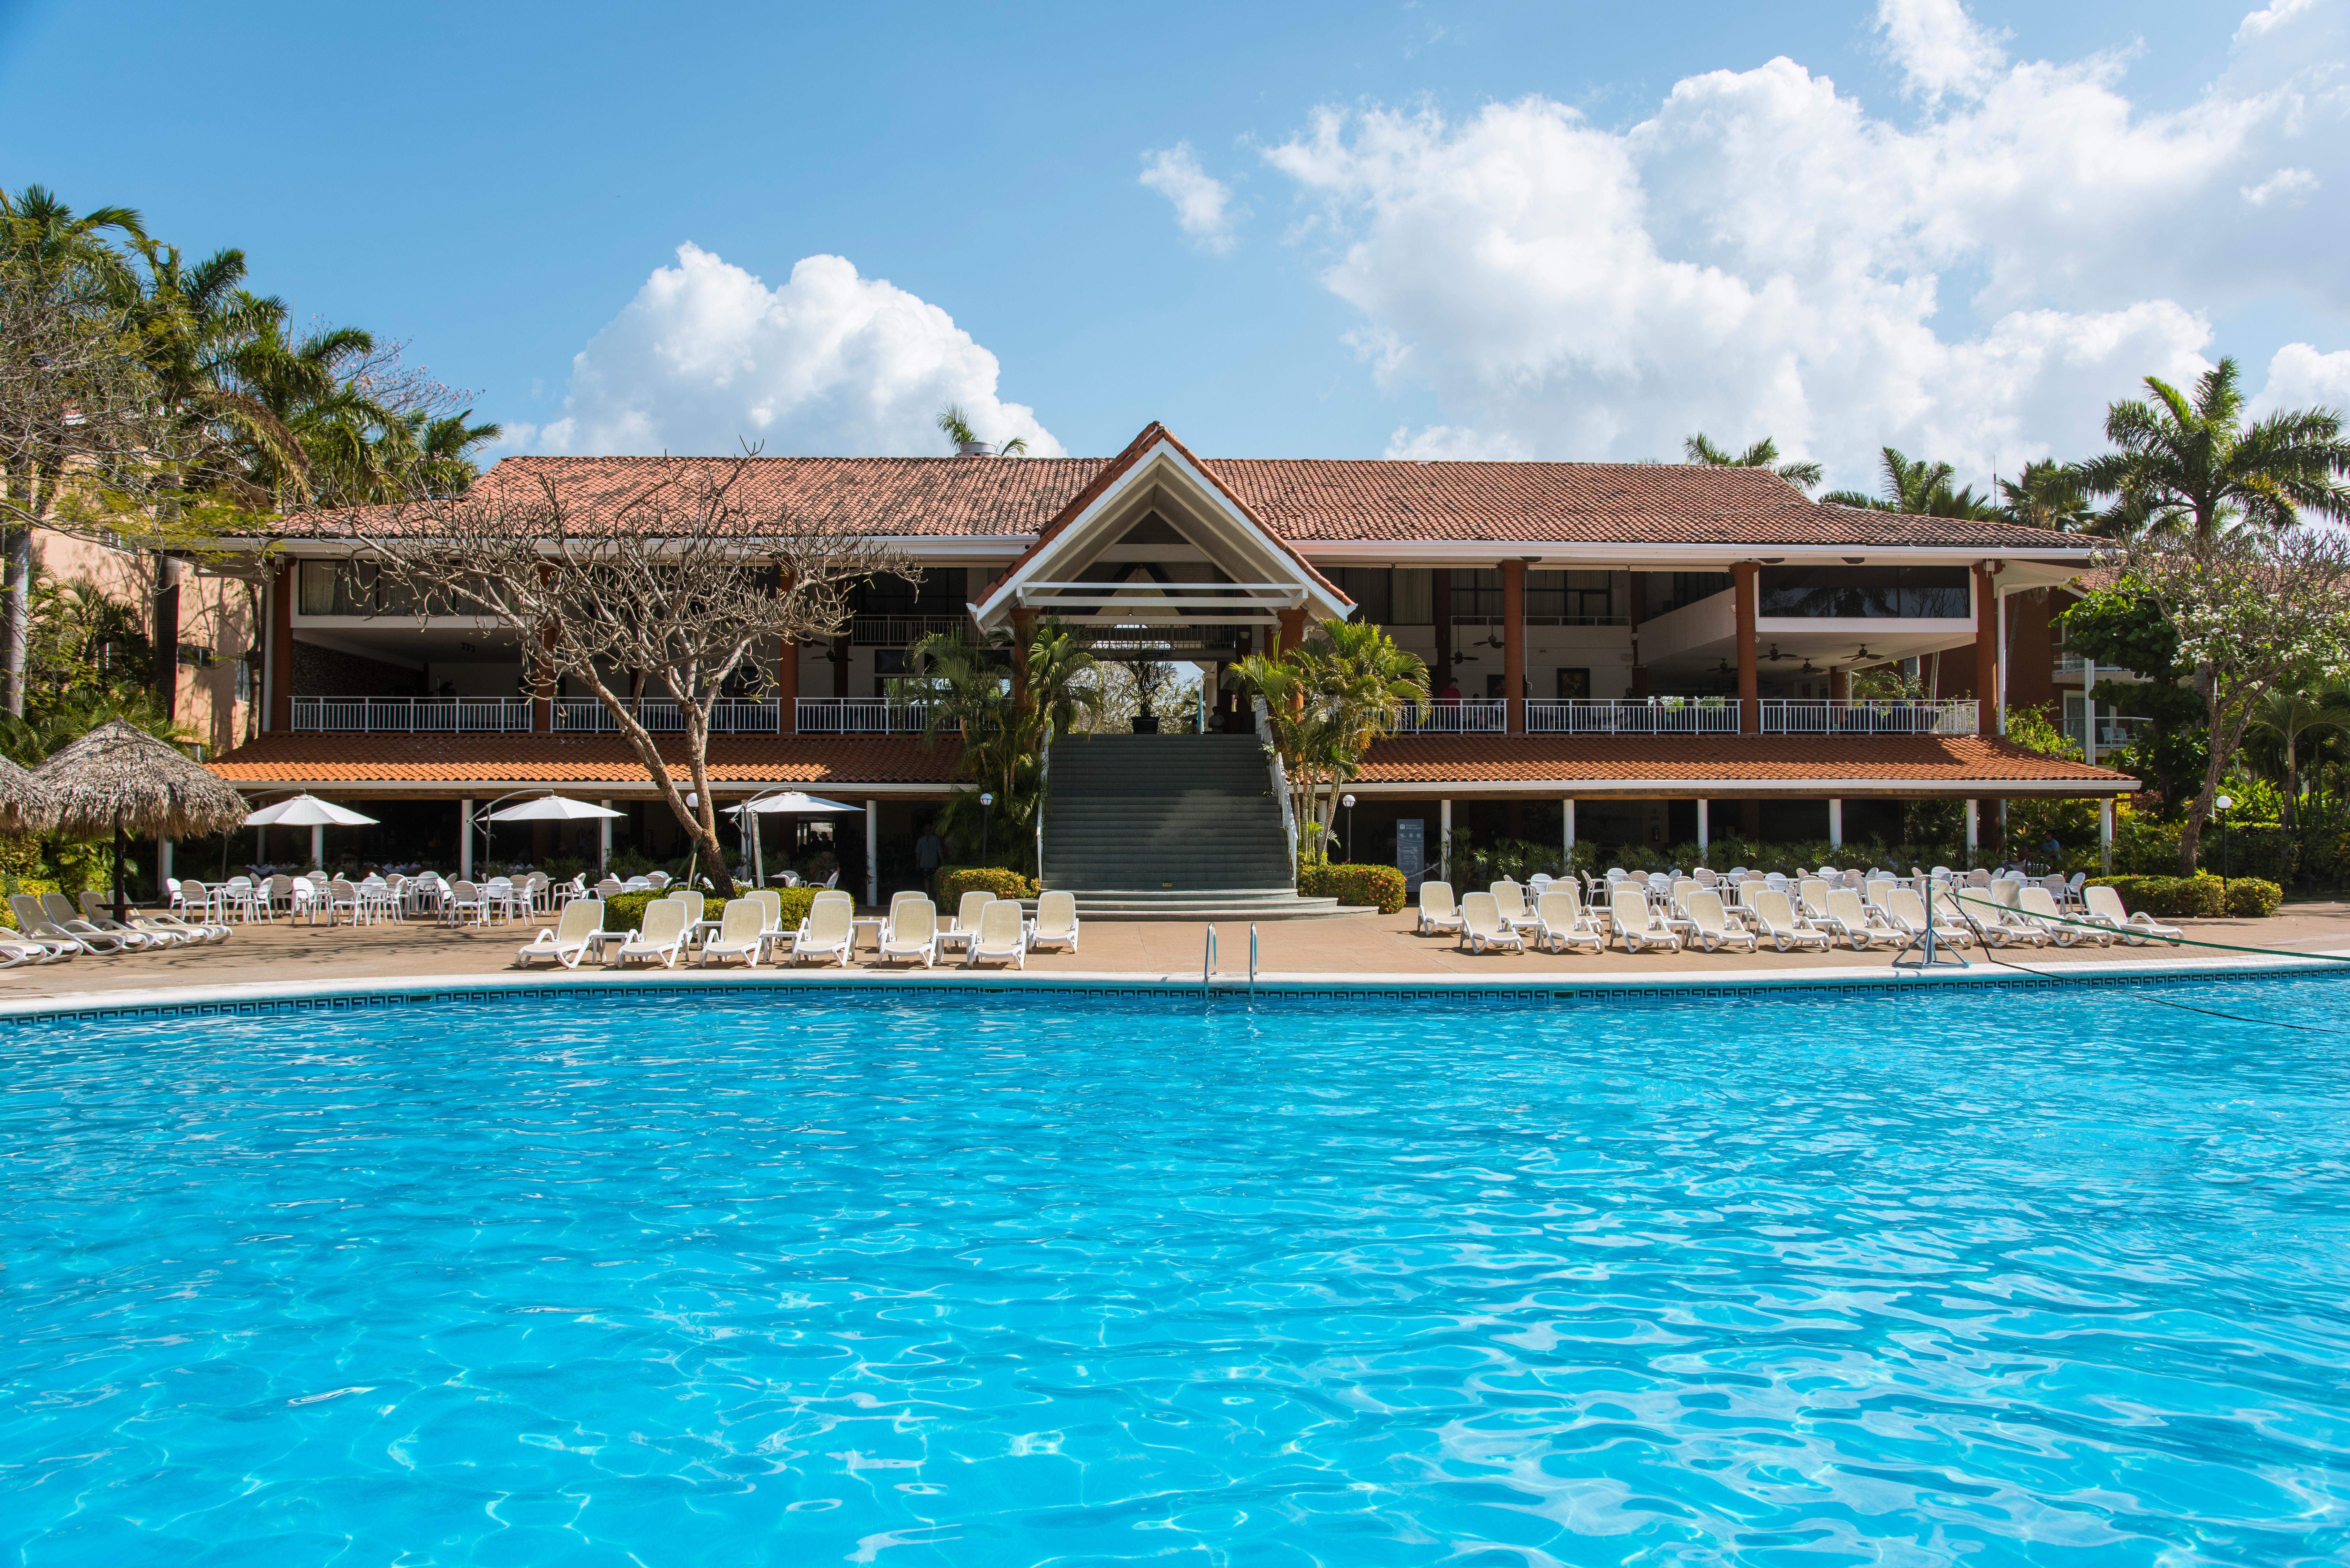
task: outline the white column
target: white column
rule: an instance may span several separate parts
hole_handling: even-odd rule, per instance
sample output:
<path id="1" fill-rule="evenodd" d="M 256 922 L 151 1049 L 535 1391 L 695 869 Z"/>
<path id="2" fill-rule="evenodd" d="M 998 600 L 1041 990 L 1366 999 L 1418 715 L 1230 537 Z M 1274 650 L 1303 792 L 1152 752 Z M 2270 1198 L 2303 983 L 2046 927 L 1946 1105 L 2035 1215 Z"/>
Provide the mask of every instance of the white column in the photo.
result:
<path id="1" fill-rule="evenodd" d="M 1564 797 L 1563 805 L 1564 831 L 1564 847 L 1570 863 L 1576 845 L 1576 804 L 1574 796 Z"/>
<path id="2" fill-rule="evenodd" d="M 1701 857 L 1710 845 L 1710 824 L 1709 801 L 1703 797 L 1696 799 L 1696 836 L 1698 846 Z"/>
<path id="3" fill-rule="evenodd" d="M 868 799 L 866 805 L 867 905 L 878 908 L 879 897 L 879 883 L 878 859 L 879 834 L 879 800 Z"/>
<path id="4" fill-rule="evenodd" d="M 612 823 L 614 819 L 607 817 L 599 821 L 598 867 L 599 874 L 608 870 L 612 848 Z M 608 798 L 599 801 L 599 805 L 610 810 L 612 804 Z"/>
<path id="5" fill-rule="evenodd" d="M 473 820 L 473 801 L 469 798 L 461 799 L 461 836 L 459 851 L 459 880 L 471 880 L 473 877 L 473 846 L 471 837 Z"/>
<path id="6" fill-rule="evenodd" d="M 2101 870 L 2109 875 L 2112 870 L 2115 809 L 2113 797 L 2107 796 L 2101 799 L 2099 805 L 2099 844 Z"/>
<path id="7" fill-rule="evenodd" d="M 1995 732 L 2003 736 L 2005 732 L 2007 683 L 2010 659 L 2007 627 L 2007 593 L 1997 587 L 1994 578 L 1997 648 Z"/>
<path id="8" fill-rule="evenodd" d="M 323 849 L 323 826 L 314 825 L 312 828 L 311 840 L 311 859 L 314 866 L 324 868 Z"/>
<path id="9" fill-rule="evenodd" d="M 173 861 L 174 843 L 169 836 L 159 838 L 157 851 L 157 885 L 160 896 L 168 900 L 168 880 L 174 875 Z"/>
<path id="10" fill-rule="evenodd" d="M 1828 819 L 1828 839 L 1832 847 L 1842 848 L 1844 829 L 1842 802 L 1840 798 L 1831 798 L 1827 801 Z"/>
<path id="11" fill-rule="evenodd" d="M 1451 879 L 1451 799 L 1446 798 L 1440 801 L 1440 879 L 1449 883 Z"/>
<path id="12" fill-rule="evenodd" d="M 1979 845 L 1979 801 L 1970 796 L 1964 804 L 1965 844 L 1970 867 Z"/>

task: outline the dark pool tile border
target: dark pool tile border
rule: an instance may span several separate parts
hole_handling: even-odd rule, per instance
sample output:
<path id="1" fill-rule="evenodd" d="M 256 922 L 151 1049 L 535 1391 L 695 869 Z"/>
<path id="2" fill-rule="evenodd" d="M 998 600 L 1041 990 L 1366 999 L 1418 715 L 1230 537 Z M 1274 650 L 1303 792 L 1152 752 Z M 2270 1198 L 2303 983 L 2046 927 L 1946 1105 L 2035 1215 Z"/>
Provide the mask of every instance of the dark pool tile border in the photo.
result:
<path id="1" fill-rule="evenodd" d="M 1515 1009 L 1535 1002 L 1578 1007 L 1642 1008 L 1795 998 L 1894 998 L 1929 985 L 2033 991 L 2087 987 L 2102 990 L 2230 983 L 2250 978 L 2334 975 L 2350 981 L 2350 966 L 2284 960 L 2277 962 L 2185 971 L 2150 965 L 2136 972 L 2033 974 L 2006 971 L 1939 971 L 1925 976 L 1863 971 L 1846 977 L 1756 978 L 1736 981 L 1602 980 L 1564 984 L 1555 981 L 1329 982 L 1219 979 L 1212 987 L 1174 979 L 1130 982 L 1042 977 L 957 977 L 910 986 L 803 977 L 699 982 L 682 978 L 605 982 L 451 984 L 391 981 L 300 993 L 111 1003 L 81 999 L 30 1000 L 0 1012 L 0 1025 L 11 1031 L 97 1028 L 121 1023 L 178 1019 L 284 1017 L 446 1006 L 559 1004 L 583 1001 L 637 1008 L 702 1000 L 787 999 L 820 992 L 827 1002 L 895 1007 L 926 996 L 968 1002 L 985 998 L 991 1007 L 1064 1005 L 1074 999 L 1141 999 L 1281 1009 L 1367 1002 L 1461 1010 Z"/>

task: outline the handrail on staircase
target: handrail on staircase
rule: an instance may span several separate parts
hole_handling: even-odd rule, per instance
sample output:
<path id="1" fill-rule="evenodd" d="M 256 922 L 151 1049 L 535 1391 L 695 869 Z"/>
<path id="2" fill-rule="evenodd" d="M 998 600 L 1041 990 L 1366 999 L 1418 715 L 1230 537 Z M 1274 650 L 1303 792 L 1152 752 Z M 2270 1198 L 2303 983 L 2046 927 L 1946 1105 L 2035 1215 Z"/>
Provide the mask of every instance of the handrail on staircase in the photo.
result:
<path id="1" fill-rule="evenodd" d="M 1296 885 L 1298 857 L 1298 831 L 1286 786 L 1285 770 L 1271 729 L 1267 706 L 1263 696 L 1252 699 L 1257 735 L 1264 746 L 1269 762 L 1269 775 L 1273 793 L 1279 802 L 1287 848 L 1288 879 L 1293 891 Z"/>

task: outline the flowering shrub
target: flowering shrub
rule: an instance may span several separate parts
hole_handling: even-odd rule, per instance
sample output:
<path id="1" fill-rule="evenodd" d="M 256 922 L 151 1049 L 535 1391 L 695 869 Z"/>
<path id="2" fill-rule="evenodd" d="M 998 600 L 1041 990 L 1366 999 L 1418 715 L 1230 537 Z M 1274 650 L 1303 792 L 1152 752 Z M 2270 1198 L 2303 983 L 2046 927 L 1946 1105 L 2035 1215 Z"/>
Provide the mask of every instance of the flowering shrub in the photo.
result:
<path id="1" fill-rule="evenodd" d="M 964 892 L 985 891 L 1002 898 L 1021 899 L 1036 898 L 1040 888 L 1036 880 L 1013 869 L 994 867 L 941 867 L 937 874 L 937 906 L 942 909 L 956 908 Z"/>
<path id="2" fill-rule="evenodd" d="M 1398 867 L 1383 865 L 1313 863 L 1300 867 L 1297 890 L 1302 898 L 1334 898 L 1344 906 L 1375 908 L 1381 913 L 1394 914 L 1403 909 L 1406 894 L 1406 878 Z"/>

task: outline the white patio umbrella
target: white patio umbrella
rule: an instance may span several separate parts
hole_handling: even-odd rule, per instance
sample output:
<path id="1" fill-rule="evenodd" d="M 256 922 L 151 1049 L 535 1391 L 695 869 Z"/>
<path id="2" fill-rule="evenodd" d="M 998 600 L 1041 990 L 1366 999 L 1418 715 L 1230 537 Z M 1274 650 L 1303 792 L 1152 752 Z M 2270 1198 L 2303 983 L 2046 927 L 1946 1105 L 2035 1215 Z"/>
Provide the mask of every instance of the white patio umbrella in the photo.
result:
<path id="1" fill-rule="evenodd" d="M 485 821 L 573 821 L 621 817 L 624 814 L 619 810 L 549 794 L 485 814 Z"/>
<path id="2" fill-rule="evenodd" d="M 863 808 L 789 789 L 761 796 L 727 809 L 733 814 L 750 813 L 749 834 L 754 883 L 764 887 L 764 865 L 759 816 L 775 815 L 859 814 Z"/>
<path id="3" fill-rule="evenodd" d="M 311 860 L 323 869 L 323 828 L 327 826 L 369 826 L 377 824 L 377 820 L 304 793 L 250 814 L 243 825 L 255 828 L 272 826 L 307 826 L 312 828 Z"/>

